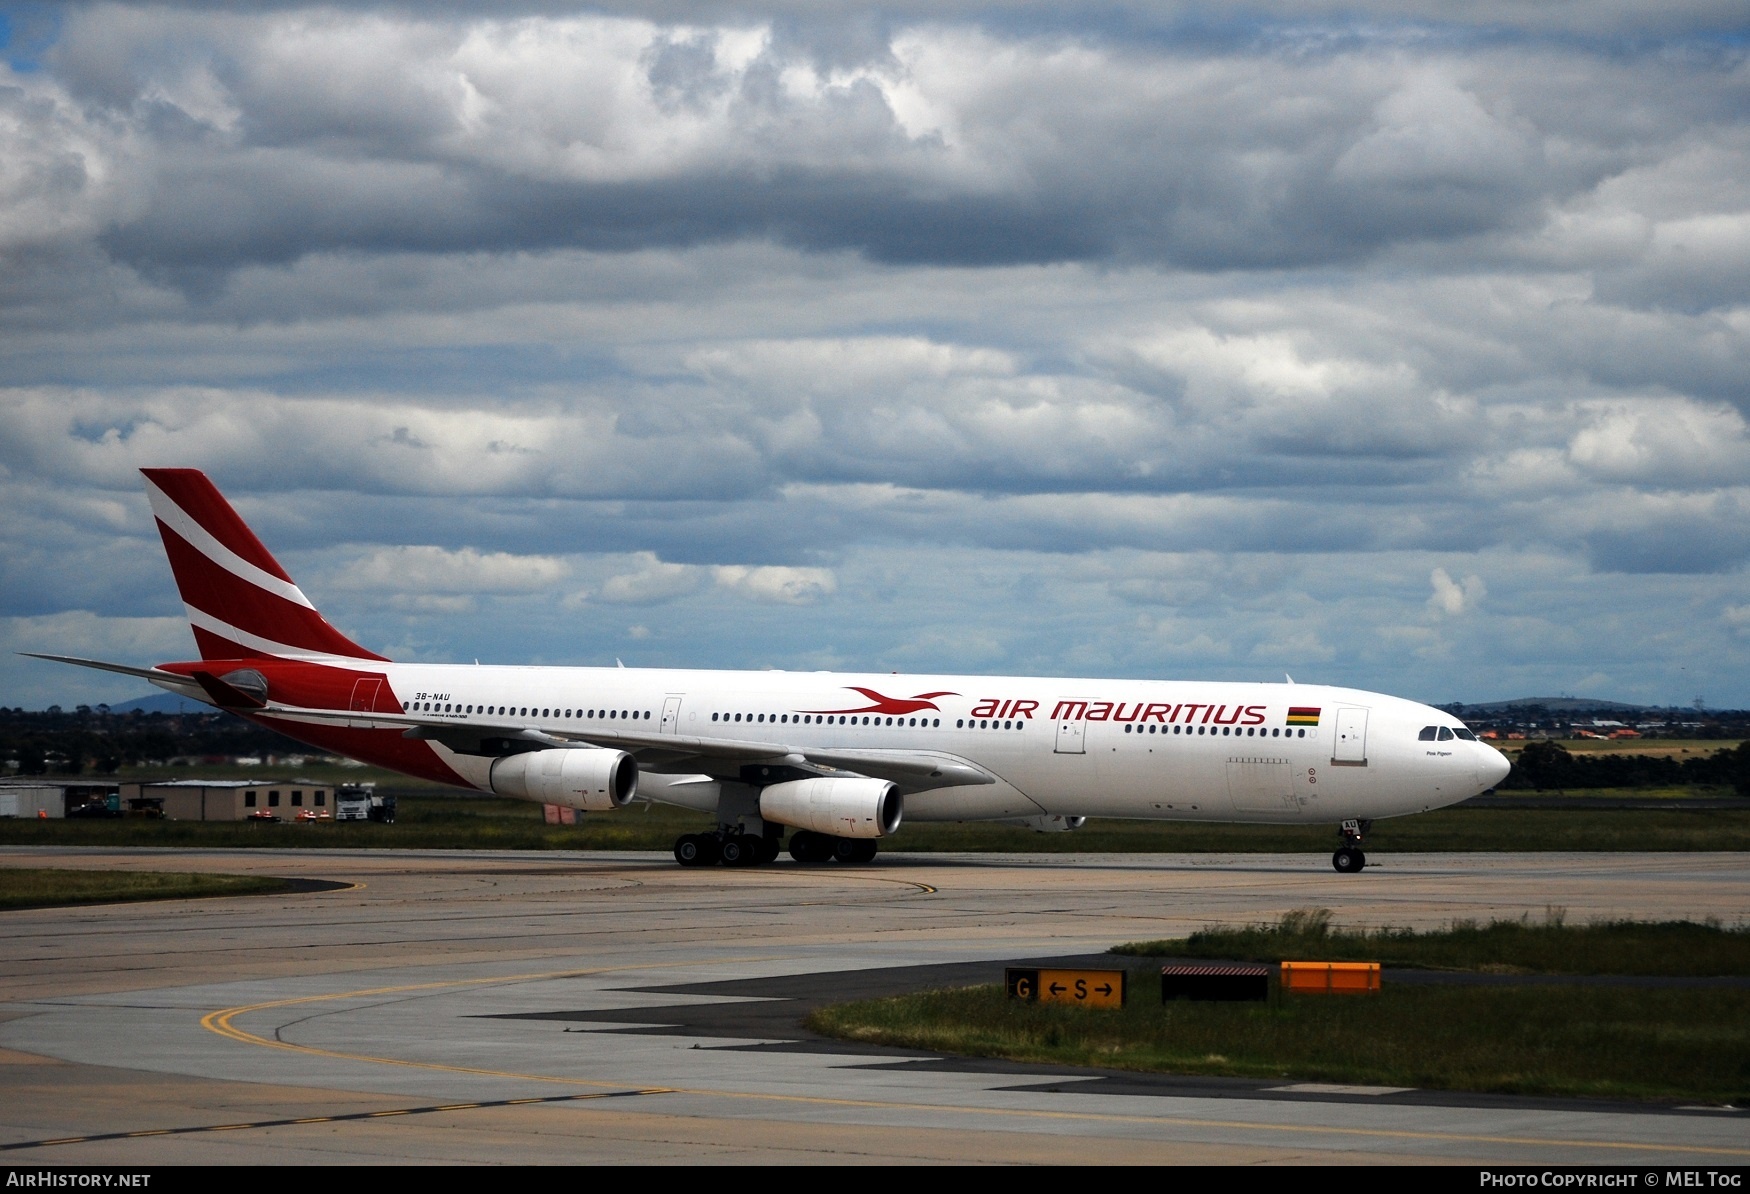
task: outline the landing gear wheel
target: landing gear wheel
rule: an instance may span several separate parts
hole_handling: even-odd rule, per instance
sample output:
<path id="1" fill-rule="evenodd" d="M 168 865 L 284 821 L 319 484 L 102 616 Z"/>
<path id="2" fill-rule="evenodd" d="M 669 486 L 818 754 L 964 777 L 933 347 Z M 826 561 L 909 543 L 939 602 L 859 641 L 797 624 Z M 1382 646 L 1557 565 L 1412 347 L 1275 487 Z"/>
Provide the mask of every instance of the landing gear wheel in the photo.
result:
<path id="1" fill-rule="evenodd" d="M 833 838 L 831 847 L 833 860 L 848 864 L 863 864 L 873 861 L 877 851 L 876 841 L 869 839 L 855 839 Z"/>
<path id="2" fill-rule="evenodd" d="M 685 834 L 676 840 L 673 851 L 677 863 L 687 867 L 707 865 L 706 856 L 701 835 Z"/>
<path id="3" fill-rule="evenodd" d="M 762 865 L 773 863 L 778 857 L 781 850 L 781 840 L 774 835 L 760 838 L 760 848 L 758 854 L 758 863 Z"/>
<path id="4" fill-rule="evenodd" d="M 804 864 L 824 863 L 832 859 L 832 839 L 811 831 L 799 830 L 790 835 L 789 853 L 796 862 Z"/>
<path id="5" fill-rule="evenodd" d="M 735 834 L 724 838 L 720 847 L 720 856 L 724 865 L 734 867 L 748 865 L 753 854 L 753 849 L 740 834 Z"/>
<path id="6" fill-rule="evenodd" d="M 1366 860 L 1364 852 L 1359 847 L 1344 846 L 1335 851 L 1332 857 L 1333 868 L 1340 873 L 1358 873 L 1366 866 Z"/>

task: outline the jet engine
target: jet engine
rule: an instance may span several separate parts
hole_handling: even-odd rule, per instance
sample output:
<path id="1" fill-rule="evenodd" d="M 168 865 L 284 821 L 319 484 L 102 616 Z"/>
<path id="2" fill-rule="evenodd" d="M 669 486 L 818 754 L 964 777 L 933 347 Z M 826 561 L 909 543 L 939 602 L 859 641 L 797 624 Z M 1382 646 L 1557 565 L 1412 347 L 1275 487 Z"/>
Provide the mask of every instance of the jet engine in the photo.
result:
<path id="1" fill-rule="evenodd" d="M 790 781 L 765 787 L 760 793 L 760 816 L 767 820 L 840 838 L 872 839 L 891 835 L 899 828 L 903 813 L 903 797 L 892 782 L 870 778 L 839 778 L 823 777 Z"/>
<path id="2" fill-rule="evenodd" d="M 604 811 L 626 806 L 637 795 L 638 765 L 630 755 L 616 750 L 584 747 L 546 749 L 509 755 L 493 761 L 489 778 L 490 788 L 499 795 L 588 811 Z"/>

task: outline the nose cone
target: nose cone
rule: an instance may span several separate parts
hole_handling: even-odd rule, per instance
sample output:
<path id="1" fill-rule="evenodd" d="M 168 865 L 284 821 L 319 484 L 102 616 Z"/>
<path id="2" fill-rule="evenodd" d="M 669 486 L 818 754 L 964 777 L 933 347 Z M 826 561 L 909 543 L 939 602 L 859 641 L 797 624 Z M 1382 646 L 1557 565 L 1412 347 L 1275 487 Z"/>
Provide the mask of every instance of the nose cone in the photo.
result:
<path id="1" fill-rule="evenodd" d="M 1509 774 L 1511 767 L 1509 760 L 1494 747 L 1480 744 L 1484 753 L 1477 763 L 1477 777 L 1485 790 L 1494 788 Z"/>

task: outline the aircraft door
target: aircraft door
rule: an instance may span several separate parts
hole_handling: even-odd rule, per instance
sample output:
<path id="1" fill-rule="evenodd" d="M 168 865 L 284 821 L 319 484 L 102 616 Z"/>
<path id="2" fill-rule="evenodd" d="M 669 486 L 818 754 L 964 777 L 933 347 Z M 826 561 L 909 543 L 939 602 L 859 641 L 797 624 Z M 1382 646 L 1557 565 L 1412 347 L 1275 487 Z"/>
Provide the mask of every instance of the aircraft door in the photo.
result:
<path id="1" fill-rule="evenodd" d="M 1085 754 L 1085 724 L 1081 716 L 1073 716 L 1069 718 L 1058 719 L 1055 723 L 1055 753 L 1064 754 Z M 1085 713 L 1085 703 L 1077 702 L 1059 701 L 1059 708 L 1077 703 Z"/>
<path id="2" fill-rule="evenodd" d="M 670 734 L 678 733 L 679 712 L 683 697 L 679 695 L 670 695 L 665 698 L 659 728 L 659 733 Z"/>
<path id="3" fill-rule="evenodd" d="M 1368 710 L 1364 708 L 1341 708 L 1337 710 L 1332 760 L 1332 765 L 1367 766 L 1366 737 Z"/>

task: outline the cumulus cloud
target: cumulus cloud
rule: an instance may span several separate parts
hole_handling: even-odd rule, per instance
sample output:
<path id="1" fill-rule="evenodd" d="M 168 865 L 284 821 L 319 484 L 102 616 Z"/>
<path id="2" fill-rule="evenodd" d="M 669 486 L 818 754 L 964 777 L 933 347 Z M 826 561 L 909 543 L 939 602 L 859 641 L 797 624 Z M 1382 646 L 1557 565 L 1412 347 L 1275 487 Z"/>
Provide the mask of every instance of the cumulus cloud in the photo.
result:
<path id="1" fill-rule="evenodd" d="M 805 13 L 774 5 L 487 7 L 91 5 L 8 49 L 0 102 L 0 617 L 170 615 L 178 606 L 134 469 L 162 463 L 205 467 L 333 618 L 412 657 L 928 668 L 933 659 L 1006 672 L 1320 676 L 1444 699 L 1553 690 L 1600 670 L 1629 698 L 1741 691 L 1747 640 L 1735 615 L 1749 558 L 1750 142 L 1744 135 L 1744 53 L 1706 2 L 1663 6 L 1253 7 L 1239 18 L 1187 4 L 1071 9 L 909 3 Z M 21 692 L 55 683 L 18 663 Z"/>
<path id="2" fill-rule="evenodd" d="M 836 592 L 837 582 L 832 570 L 822 568 L 774 566 L 749 567 L 737 565 L 717 566 L 711 571 L 715 582 L 723 588 L 759 601 L 790 605 L 811 604 Z"/>
<path id="3" fill-rule="evenodd" d="M 838 585 L 831 569 L 810 567 L 726 565 L 706 566 L 664 562 L 649 552 L 638 555 L 636 571 L 613 574 L 596 590 L 579 594 L 580 601 L 592 599 L 612 604 L 660 604 L 694 594 L 707 584 L 755 601 L 791 605 L 810 604 L 834 593 Z"/>
<path id="4" fill-rule="evenodd" d="M 602 586 L 596 599 L 613 604 L 651 604 L 668 601 L 696 590 L 703 581 L 702 570 L 693 566 L 662 562 L 652 553 L 641 553 L 638 571 L 613 575 Z"/>
<path id="5" fill-rule="evenodd" d="M 1439 615 L 1454 617 L 1474 612 L 1487 592 L 1484 582 L 1477 575 L 1468 575 L 1456 582 L 1444 568 L 1437 568 L 1429 575 L 1433 591 L 1427 603 L 1429 610 Z"/>
<path id="6" fill-rule="evenodd" d="M 1674 398 L 1659 398 L 1611 404 L 1584 412 L 1590 423 L 1575 434 L 1567 453 L 1575 465 L 1601 480 L 1701 487 L 1728 483 L 1750 476 L 1750 443 L 1744 416 L 1733 408 Z"/>
<path id="7" fill-rule="evenodd" d="M 1108 42 L 1097 27 L 1017 33 L 990 19 L 842 19 L 824 42 L 790 17 L 737 16 L 678 26 L 640 15 L 415 16 L 328 8 L 200 15 L 102 5 L 69 13 L 53 57 L 63 91 L 42 101 L 92 113 L 117 142 L 146 141 L 145 165 L 127 170 L 125 154 L 106 153 L 137 209 L 108 213 L 105 244 L 125 259 L 159 271 L 222 269 L 337 249 L 545 249 L 567 244 L 619 249 L 765 236 L 810 249 L 851 249 L 883 261 L 968 263 L 1138 258 L 1200 268 L 1263 267 L 1354 260 L 1387 247 L 1517 230 L 1546 207 L 1576 197 L 1657 145 L 1671 66 L 1655 58 L 1614 67 L 1592 60 L 1576 81 L 1573 55 L 1546 41 L 1464 54 L 1431 42 L 1415 55 L 1356 26 L 1318 51 L 1306 40 L 1207 46 L 1201 57 Z M 1652 116 L 1636 137 L 1627 123 L 1606 127 L 1581 108 L 1600 71 Z M 78 155 L 83 130 L 31 120 L 42 163 Z M 82 203 L 110 183 L 54 183 Z"/>
<path id="8" fill-rule="evenodd" d="M 89 611 L 71 610 L 53 614 L 0 619 L 0 643 L 6 651 L 36 651 L 151 665 L 189 652 L 192 637 L 185 619 L 178 617 L 128 618 L 101 617 Z"/>
<path id="9" fill-rule="evenodd" d="M 346 565 L 332 583 L 339 588 L 360 591 L 436 594 L 521 593 L 551 590 L 570 574 L 565 562 L 551 557 L 519 556 L 503 552 L 482 552 L 471 547 L 454 550 L 428 545 L 374 548 Z"/>
<path id="10" fill-rule="evenodd" d="M 127 183 L 138 164 L 128 161 L 129 136 L 87 120 L 68 96 L 43 79 L 9 77 L 0 70 L 0 255 L 90 238 L 135 214 Z"/>

